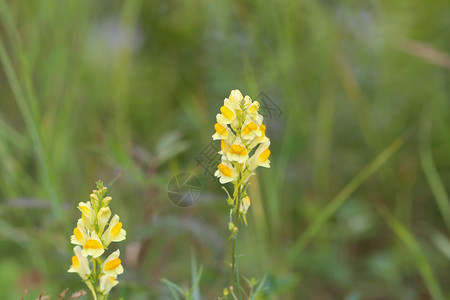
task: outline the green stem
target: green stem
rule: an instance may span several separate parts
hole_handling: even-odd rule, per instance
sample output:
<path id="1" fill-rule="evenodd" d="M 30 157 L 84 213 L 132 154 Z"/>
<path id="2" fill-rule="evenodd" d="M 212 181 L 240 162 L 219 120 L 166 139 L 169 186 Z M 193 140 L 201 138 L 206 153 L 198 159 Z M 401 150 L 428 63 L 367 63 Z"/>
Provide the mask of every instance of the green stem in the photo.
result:
<path id="1" fill-rule="evenodd" d="M 234 277 L 236 261 L 236 255 L 235 255 L 237 244 L 237 232 L 234 232 L 233 234 L 233 238 L 234 240 L 232 246 L 232 263 L 230 275 L 230 287 L 233 286 L 234 286 Z M 235 220 L 235 224 L 238 224 L 236 222 Z M 236 199 L 236 196 L 233 197 Z M 236 215 L 237 217 L 237 213 L 236 211 Z M 234 225 L 236 226 L 238 225 Z"/>
<path id="2" fill-rule="evenodd" d="M 239 299 L 241 299 L 240 285 L 239 280 L 238 261 L 237 260 L 237 236 L 238 232 L 236 232 L 234 239 L 235 239 L 234 248 L 235 252 L 234 253 L 235 263 L 236 277 L 237 287 L 238 291 Z M 241 194 L 241 184 L 238 188 L 238 200 L 236 214 L 236 225 L 239 229 L 240 210 L 240 208 L 241 200 L 240 202 Z"/>
<path id="3" fill-rule="evenodd" d="M 234 277 L 235 259 L 235 253 L 236 243 L 237 242 L 233 241 L 232 248 L 232 263 L 230 275 L 230 284 L 229 282 L 230 287 L 234 286 Z"/>
<path id="4" fill-rule="evenodd" d="M 100 295 L 99 300 L 107 300 L 108 296 L 109 295 Z"/>
<path id="5" fill-rule="evenodd" d="M 239 274 L 237 256 L 237 237 L 238 231 L 234 232 L 233 240 L 234 238 L 232 253 L 232 265 L 230 277 L 230 286 L 236 287 L 238 291 L 239 299 L 241 299 L 240 285 L 239 280 Z M 234 196 L 236 205 L 235 210 L 235 225 L 237 229 L 239 228 L 240 212 L 241 198 L 242 178 L 242 174 L 241 165 L 238 168 L 238 180 L 235 186 L 234 191 Z M 235 285 L 234 278 L 236 272 L 236 285 Z"/>
<path id="6" fill-rule="evenodd" d="M 100 297 L 101 298 L 97 298 L 96 286 L 97 286 L 99 275 L 99 273 L 97 269 L 97 265 L 100 266 L 101 264 L 100 262 L 97 264 L 97 259 L 93 258 L 92 257 L 93 268 L 92 272 L 93 276 L 91 277 L 91 281 L 89 285 L 88 282 L 86 282 L 91 290 L 94 296 L 94 300 L 100 299 L 98 300 L 105 299 L 101 294 Z"/>
<path id="7" fill-rule="evenodd" d="M 92 258 L 93 264 L 93 266 L 94 280 L 93 285 L 95 286 L 97 282 L 98 276 L 97 272 L 97 268 L 96 259 Z"/>
<path id="8" fill-rule="evenodd" d="M 237 260 L 236 258 L 236 263 L 235 267 L 236 273 L 236 284 L 238 292 L 239 298 L 240 300 L 241 298 L 240 283 L 239 276 L 239 272 Z M 235 242 L 235 254 L 234 254 L 237 259 L 237 237 L 236 235 Z"/>
<path id="9" fill-rule="evenodd" d="M 86 280 L 86 284 L 90 290 L 93 296 L 94 300 L 97 300 L 97 295 L 95 290 L 91 282 L 87 281 Z"/>

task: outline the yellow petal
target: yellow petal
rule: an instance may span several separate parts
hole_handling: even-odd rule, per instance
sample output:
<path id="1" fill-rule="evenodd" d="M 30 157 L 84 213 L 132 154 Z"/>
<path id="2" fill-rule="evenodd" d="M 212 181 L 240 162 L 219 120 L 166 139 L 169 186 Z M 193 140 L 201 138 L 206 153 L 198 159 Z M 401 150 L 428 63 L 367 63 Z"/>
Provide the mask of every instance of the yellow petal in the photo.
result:
<path id="1" fill-rule="evenodd" d="M 271 153 L 269 149 L 268 148 L 261 152 L 261 153 L 258 157 L 258 161 L 261 162 L 267 161 L 267 160 L 269 157 Z"/>
<path id="2" fill-rule="evenodd" d="M 241 145 L 239 145 L 233 144 L 230 148 L 229 153 L 232 154 L 236 154 L 240 156 L 244 156 L 248 154 L 248 153 L 245 147 Z"/>
<path id="3" fill-rule="evenodd" d="M 77 226 L 76 228 L 74 228 L 73 232 L 76 239 L 82 243 L 83 241 L 83 236 L 81 232 L 78 228 Z"/>
<path id="4" fill-rule="evenodd" d="M 256 123 L 252 122 L 246 125 L 242 128 L 242 135 L 247 135 L 254 131 L 258 129 L 258 125 Z"/>
<path id="5" fill-rule="evenodd" d="M 117 259 L 114 259 L 106 263 L 104 267 L 105 270 L 110 271 L 116 269 L 121 263 L 121 262 L 120 258 L 115 258 Z"/>
<path id="6" fill-rule="evenodd" d="M 75 270 L 78 270 L 80 263 L 78 258 L 76 255 L 72 257 L 72 264 Z"/>
<path id="7" fill-rule="evenodd" d="M 98 241 L 94 239 L 88 239 L 85 244 L 84 247 L 85 250 L 92 249 L 101 249 L 103 248 L 102 244 Z"/>
<path id="8" fill-rule="evenodd" d="M 117 222 L 116 226 L 115 224 L 114 226 L 111 230 L 111 235 L 113 238 L 117 236 L 120 232 L 122 228 L 122 224 L 121 222 Z"/>
<path id="9" fill-rule="evenodd" d="M 223 137 L 228 138 L 228 132 L 226 128 L 226 127 L 219 123 L 216 123 L 214 127 L 216 132 L 220 135 L 225 136 Z"/>
<path id="10" fill-rule="evenodd" d="M 259 127 L 259 129 L 262 134 L 263 137 L 265 135 L 266 127 L 264 124 L 261 124 Z"/>
<path id="11" fill-rule="evenodd" d="M 218 170 L 225 176 L 228 177 L 232 177 L 233 173 L 232 169 L 222 163 L 221 162 L 218 166 Z"/>
<path id="12" fill-rule="evenodd" d="M 227 107 L 226 106 L 222 106 L 220 109 L 221 113 L 228 119 L 232 120 L 234 117 L 235 116 L 233 111 Z"/>

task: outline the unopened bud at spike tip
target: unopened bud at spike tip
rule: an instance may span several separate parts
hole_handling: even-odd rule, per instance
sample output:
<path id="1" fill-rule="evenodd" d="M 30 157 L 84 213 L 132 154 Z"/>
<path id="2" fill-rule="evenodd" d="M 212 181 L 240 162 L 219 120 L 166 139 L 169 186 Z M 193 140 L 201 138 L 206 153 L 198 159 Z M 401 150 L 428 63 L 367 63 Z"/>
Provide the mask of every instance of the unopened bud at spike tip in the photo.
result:
<path id="1" fill-rule="evenodd" d="M 104 207 L 108 206 L 112 199 L 112 197 L 108 196 L 104 198 L 101 203 L 101 206 Z"/>

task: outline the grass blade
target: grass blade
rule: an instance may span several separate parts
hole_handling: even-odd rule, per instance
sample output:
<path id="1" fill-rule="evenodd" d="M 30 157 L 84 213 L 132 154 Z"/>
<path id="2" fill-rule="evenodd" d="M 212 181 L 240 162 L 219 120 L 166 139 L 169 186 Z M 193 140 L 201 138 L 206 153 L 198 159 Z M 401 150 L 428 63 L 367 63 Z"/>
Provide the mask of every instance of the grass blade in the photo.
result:
<path id="1" fill-rule="evenodd" d="M 173 297 L 177 300 L 181 300 L 181 299 L 178 294 L 179 293 L 184 294 L 185 292 L 183 289 L 174 283 L 164 278 L 160 281 L 167 285 Z"/>
<path id="2" fill-rule="evenodd" d="M 419 131 L 419 156 L 421 165 L 429 185 L 445 223 L 450 230 L 450 201 L 448 195 L 434 163 L 430 146 L 430 139 L 432 126 L 433 112 L 431 109 L 425 109 L 422 115 Z"/>
<path id="3" fill-rule="evenodd" d="M 301 252 L 305 246 L 309 243 L 314 236 L 316 236 L 326 222 L 349 197 L 354 191 L 383 165 L 404 143 L 409 131 L 398 138 L 382 152 L 368 165 L 353 178 L 331 201 L 306 230 L 294 245 L 290 251 L 290 259 L 294 258 L 297 254 Z"/>
<path id="4" fill-rule="evenodd" d="M 414 237 L 402 223 L 390 213 L 388 212 L 386 208 L 378 204 L 376 207 L 387 223 L 399 238 L 400 238 L 410 251 L 414 257 L 414 261 L 416 264 L 420 274 L 427 288 L 431 295 L 434 300 L 444 300 L 443 294 L 438 282 L 435 277 L 432 268 L 429 263 L 426 256 L 421 249 L 419 244 Z"/>
<path id="5" fill-rule="evenodd" d="M 26 97 L 17 75 L 15 71 L 11 60 L 7 52 L 3 39 L 0 39 L 0 62 L 3 67 L 5 74 L 10 85 L 15 98 L 23 117 L 31 139 L 34 145 L 43 181 L 52 205 L 54 216 L 61 216 L 62 209 L 58 199 L 57 193 L 54 187 L 53 180 L 54 176 L 50 168 L 50 164 L 43 145 L 38 126 L 36 123 Z M 4 4 L 3 0 L 0 4 Z"/>
<path id="6" fill-rule="evenodd" d="M 192 285 L 191 289 L 192 299 L 195 300 L 201 300 L 199 285 L 202 273 L 202 268 L 201 266 L 199 270 L 197 267 L 197 263 L 195 254 L 193 249 L 191 249 L 191 281 L 192 279 L 191 285 Z"/>
<path id="7" fill-rule="evenodd" d="M 433 232 L 431 235 L 431 239 L 433 243 L 440 252 L 450 261 L 450 240 L 443 234 L 437 230 L 433 230 Z"/>

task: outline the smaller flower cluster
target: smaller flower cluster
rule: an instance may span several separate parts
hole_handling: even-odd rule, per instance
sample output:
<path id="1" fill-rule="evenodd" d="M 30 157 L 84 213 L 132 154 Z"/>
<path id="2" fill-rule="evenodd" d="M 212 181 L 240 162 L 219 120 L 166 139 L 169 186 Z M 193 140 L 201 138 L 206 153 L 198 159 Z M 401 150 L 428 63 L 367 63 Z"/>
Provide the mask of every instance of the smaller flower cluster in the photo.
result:
<path id="1" fill-rule="evenodd" d="M 111 219 L 111 211 L 108 205 L 112 199 L 110 196 L 106 196 L 107 189 L 100 180 L 97 184 L 97 190 L 93 190 L 88 202 L 80 202 L 77 207 L 81 212 L 81 218 L 79 219 L 71 237 L 71 243 L 75 245 L 72 260 L 72 265 L 67 272 L 76 272 L 86 283 L 93 293 L 95 299 L 97 291 L 101 295 L 106 296 L 114 286 L 118 284 L 117 276 L 123 273 L 123 269 L 120 258 L 120 250 L 116 250 L 107 257 L 103 262 L 101 256 L 112 242 L 118 242 L 126 239 L 126 232 L 122 227 L 119 216 L 115 214 Z"/>
<path id="2" fill-rule="evenodd" d="M 214 127 L 215 132 L 212 138 L 221 141 L 221 149 L 222 161 L 218 166 L 215 176 L 220 178 L 219 183 L 236 182 L 239 176 L 242 175 L 239 179 L 245 182 L 258 166 L 269 168 L 271 163 L 268 159 L 270 155 L 269 145 L 270 141 L 265 134 L 266 127 L 263 123 L 263 116 L 258 113 L 260 105 L 257 101 L 252 101 L 248 95 L 243 97 L 239 90 L 233 90 L 228 98 L 224 99 L 224 104 L 220 109 L 221 113 L 216 116 L 217 122 Z M 258 146 L 253 155 L 250 158 L 250 152 Z M 237 169 L 238 166 L 242 167 L 241 175 Z"/>
<path id="3" fill-rule="evenodd" d="M 227 299 L 229 291 L 235 300 L 237 298 L 233 291 L 237 290 L 240 299 L 240 294 L 241 288 L 239 282 L 237 246 L 237 235 L 239 231 L 239 224 L 241 220 L 247 225 L 246 215 L 251 203 L 250 198 L 247 194 L 248 180 L 255 173 L 255 169 L 260 166 L 266 168 L 270 168 L 270 162 L 269 157 L 271 153 L 269 149 L 270 141 L 266 134 L 266 127 L 263 123 L 263 117 L 259 112 L 260 105 L 257 101 L 253 101 L 248 95 L 244 97 L 239 90 L 232 90 L 228 98 L 225 97 L 224 104 L 220 109 L 220 113 L 216 115 L 217 122 L 214 126 L 216 132 L 211 136 L 215 140 L 220 140 L 221 144 L 221 149 L 218 153 L 222 155 L 221 161 L 215 174 L 221 184 L 232 183 L 234 188 L 232 196 L 224 186 L 223 188 L 228 193 L 228 198 L 227 202 L 230 207 L 230 220 L 228 224 L 228 228 L 231 233 L 230 239 L 234 240 L 232 244 L 232 258 L 230 274 L 230 286 L 224 290 L 223 298 L 218 299 Z"/>
<path id="4" fill-rule="evenodd" d="M 230 182 L 234 184 L 238 203 L 230 195 L 229 202 L 230 206 L 239 208 L 238 214 L 245 215 L 250 205 L 250 199 L 242 187 L 246 186 L 250 176 L 254 174 L 255 169 L 260 166 L 266 168 L 270 168 L 270 162 L 269 157 L 271 153 L 269 149 L 270 143 L 269 138 L 265 136 L 266 127 L 263 123 L 263 116 L 258 112 L 260 105 L 257 101 L 253 101 L 247 94 L 244 98 L 240 90 L 232 90 L 228 98 L 224 98 L 224 104 L 220 109 L 220 113 L 216 115 L 215 133 L 212 136 L 213 140 L 221 140 L 221 149 L 218 153 L 222 155 L 221 161 L 215 174 L 219 179 L 220 183 L 224 184 Z"/>

